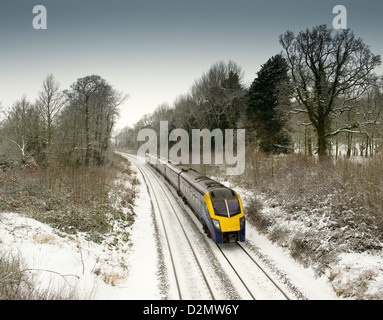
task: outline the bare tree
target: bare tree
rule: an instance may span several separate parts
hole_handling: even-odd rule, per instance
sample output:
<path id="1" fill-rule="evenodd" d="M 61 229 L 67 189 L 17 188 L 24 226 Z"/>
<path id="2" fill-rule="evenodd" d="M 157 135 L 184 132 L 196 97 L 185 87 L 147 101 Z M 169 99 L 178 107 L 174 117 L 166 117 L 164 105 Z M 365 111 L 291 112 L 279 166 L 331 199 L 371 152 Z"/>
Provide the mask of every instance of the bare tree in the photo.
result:
<path id="1" fill-rule="evenodd" d="M 10 110 L 6 113 L 6 117 L 3 121 L 1 129 L 0 136 L 2 138 L 14 147 L 9 148 L 11 154 L 13 154 L 14 158 L 24 163 L 31 157 L 39 157 L 42 149 L 42 143 L 39 114 L 35 106 L 28 101 L 24 95 L 21 99 L 14 103 Z"/>
<path id="2" fill-rule="evenodd" d="M 39 110 L 42 116 L 44 127 L 45 140 L 47 153 L 47 160 L 49 164 L 49 161 L 51 156 L 51 152 L 53 129 L 54 122 L 57 116 L 64 105 L 64 97 L 62 92 L 60 89 L 60 85 L 59 83 L 52 74 L 48 74 L 46 78 L 43 81 L 43 85 L 41 90 L 38 95 L 38 98 L 36 103 Z"/>
<path id="3" fill-rule="evenodd" d="M 196 103 L 196 108 L 193 109 L 192 114 L 196 120 L 198 128 L 203 128 L 210 127 L 210 129 L 225 126 L 227 121 L 232 123 L 237 114 L 237 110 L 240 105 L 240 98 L 243 93 L 243 89 L 241 83 L 243 76 L 243 71 L 235 62 L 231 61 L 225 63 L 221 61 L 215 64 L 195 82 L 191 89 L 191 95 Z"/>
<path id="4" fill-rule="evenodd" d="M 196 102 L 192 98 L 190 94 L 186 94 L 184 95 L 180 95 L 175 99 L 173 104 L 174 108 L 173 116 L 174 126 L 177 128 L 182 128 L 191 134 L 193 127 L 195 123 L 195 119 L 193 116 L 194 111 L 196 107 Z"/>
<path id="5" fill-rule="evenodd" d="M 303 107 L 295 110 L 299 112 L 305 112 L 316 131 L 317 135 L 318 153 L 321 158 L 326 155 L 329 148 L 328 140 L 332 135 L 352 129 L 350 127 L 340 128 L 331 128 L 332 120 L 352 107 L 354 102 L 361 97 L 375 79 L 373 69 L 381 64 L 381 59 L 379 55 L 373 55 L 368 47 L 361 39 L 357 39 L 352 31 L 348 29 L 333 34 L 333 30 L 325 25 L 320 25 L 311 30 L 302 31 L 296 37 L 291 30 L 280 36 L 280 42 L 283 47 L 286 58 L 289 64 L 292 79 L 294 83 L 297 99 Z"/>
<path id="6" fill-rule="evenodd" d="M 84 161 L 84 165 L 90 165 L 91 153 L 93 150 L 93 162 L 96 164 L 102 164 L 105 159 L 105 152 L 109 145 L 109 140 L 115 123 L 115 119 L 118 114 L 118 106 L 126 100 L 128 96 L 121 93 L 113 89 L 104 79 L 97 75 L 91 75 L 79 79 L 71 85 L 71 90 L 65 91 L 68 102 L 68 109 L 78 108 L 80 110 L 83 129 L 84 142 L 85 146 L 81 147 L 75 146 L 77 150 L 81 149 L 85 150 Z"/>

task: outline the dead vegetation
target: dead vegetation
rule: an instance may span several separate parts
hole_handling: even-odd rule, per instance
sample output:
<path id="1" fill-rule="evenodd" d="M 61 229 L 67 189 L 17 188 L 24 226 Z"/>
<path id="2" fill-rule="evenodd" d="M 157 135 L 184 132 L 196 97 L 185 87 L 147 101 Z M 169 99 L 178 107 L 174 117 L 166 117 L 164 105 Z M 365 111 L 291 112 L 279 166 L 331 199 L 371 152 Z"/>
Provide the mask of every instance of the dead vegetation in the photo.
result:
<path id="1" fill-rule="evenodd" d="M 47 224 L 55 228 L 58 233 L 58 237 L 75 236 L 79 233 L 85 233 L 88 240 L 98 243 L 104 242 L 109 249 L 118 248 L 123 241 L 125 247 L 130 240 L 129 227 L 134 221 L 134 203 L 136 196 L 138 182 L 126 159 L 114 154 L 107 165 L 103 167 L 89 167 L 61 166 L 45 168 L 37 167 L 32 168 L 20 167 L 6 168 L 0 172 L 0 211 L 7 212 L 17 212 Z M 27 268 L 23 267 L 22 257 L 14 257 L 0 253 L 0 298 L 9 300 L 16 299 L 77 299 L 75 292 L 38 292 L 33 283 L 33 277 Z M 32 235 L 33 240 L 39 243 L 48 243 L 56 240 L 42 235 Z M 109 276 L 104 279 L 113 285 L 116 277 Z"/>

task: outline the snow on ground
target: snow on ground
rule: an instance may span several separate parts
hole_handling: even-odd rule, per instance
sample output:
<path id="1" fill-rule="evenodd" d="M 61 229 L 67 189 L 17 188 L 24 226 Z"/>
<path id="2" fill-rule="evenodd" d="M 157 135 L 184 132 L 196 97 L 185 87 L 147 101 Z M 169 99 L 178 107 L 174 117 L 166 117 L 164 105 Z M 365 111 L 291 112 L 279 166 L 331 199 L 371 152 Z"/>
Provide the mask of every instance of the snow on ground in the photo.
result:
<path id="1" fill-rule="evenodd" d="M 365 252 L 361 253 L 345 253 L 340 255 L 340 260 L 336 266 L 331 271 L 330 277 L 333 277 L 333 285 L 338 294 L 352 293 L 352 297 L 358 299 L 381 299 L 383 290 L 383 257 Z M 364 292 L 364 288 L 367 284 L 368 289 Z"/>
<path id="2" fill-rule="evenodd" d="M 328 266 L 328 270 L 320 278 L 316 277 L 316 272 L 311 267 L 305 268 L 293 259 L 287 249 L 280 246 L 267 239 L 267 235 L 260 235 L 249 223 L 247 226 L 247 239 L 253 243 L 262 252 L 271 259 L 276 266 L 292 280 L 305 294 L 308 299 L 346 299 L 382 299 L 383 285 L 383 253 L 376 250 L 369 252 L 346 252 L 341 254 Z M 262 211 L 267 212 L 266 216 L 281 217 L 275 219 L 274 223 L 277 228 L 287 224 L 287 228 L 298 230 L 305 227 L 301 222 L 295 221 L 285 221 L 286 213 L 279 212 L 282 208 L 269 205 L 269 201 L 262 195 L 256 195 L 263 206 Z M 252 191 L 232 185 L 227 181 L 220 181 L 227 186 L 232 188 L 240 194 L 243 202 L 250 201 L 255 196 Z M 322 220 L 317 223 L 324 223 Z M 319 224 L 315 226 L 319 229 Z"/>
<path id="3" fill-rule="evenodd" d="M 33 275 L 34 281 L 38 288 L 43 290 L 48 288 L 55 292 L 61 291 L 63 287 L 75 288 L 79 296 L 83 298 L 93 298 L 95 288 L 103 285 L 103 280 L 98 280 L 93 271 L 98 267 L 98 261 L 103 255 L 103 248 L 93 243 L 84 241 L 82 236 L 70 239 L 61 237 L 50 227 L 37 221 L 15 213 L 2 213 L 0 216 L 1 227 L 0 232 L 0 249 L 2 253 L 6 253 L 22 260 L 23 265 L 22 270 L 28 269 Z M 113 257 L 109 257 L 111 262 Z"/>
<path id="4" fill-rule="evenodd" d="M 267 257 L 267 260 L 272 261 L 273 265 L 290 280 L 292 284 L 296 286 L 298 290 L 300 290 L 305 298 L 317 300 L 330 300 L 337 299 L 336 295 L 325 277 L 315 278 L 314 271 L 310 268 L 305 268 L 291 258 L 282 248 L 275 244 L 274 244 L 264 236 L 259 234 L 253 226 L 247 225 L 246 229 L 247 241 L 256 247 L 263 256 Z"/>
<path id="5" fill-rule="evenodd" d="M 73 289 L 80 299 L 160 299 L 161 297 L 158 287 L 156 272 L 156 247 L 154 241 L 150 201 L 147 194 L 145 185 L 141 183 L 135 210 L 136 214 L 135 222 L 130 233 L 133 246 L 127 246 L 123 248 L 111 248 L 106 244 L 98 244 L 85 240 L 85 234 L 78 234 L 78 236 L 64 235 L 51 227 L 32 219 L 16 213 L 0 213 L 0 253 L 8 253 L 16 257 L 20 257 L 24 263 L 24 269 L 30 269 L 36 284 L 39 288 L 53 290 L 59 293 L 62 288 Z"/>
<path id="6" fill-rule="evenodd" d="M 36 284 L 42 289 L 47 288 L 58 291 L 64 287 L 75 290 L 79 299 L 164 299 L 160 289 L 158 270 L 158 258 L 154 227 L 151 212 L 152 208 L 147 188 L 140 173 L 136 175 L 141 182 L 135 209 L 136 216 L 135 221 L 130 231 L 132 244 L 124 247 L 112 248 L 106 244 L 97 244 L 86 240 L 85 234 L 71 235 L 65 235 L 42 223 L 16 213 L 0 213 L 0 253 L 7 252 L 17 257 L 21 257 L 24 263 L 23 269 L 29 269 Z M 314 271 L 309 268 L 304 268 L 292 259 L 286 251 L 258 233 L 251 225 L 247 223 L 247 235 L 248 243 L 255 248 L 265 259 L 269 261 L 291 281 L 302 293 L 305 298 L 312 299 L 337 299 L 337 295 L 325 277 L 315 278 Z M 352 285 L 358 280 L 368 278 L 369 272 L 376 282 L 370 288 L 369 294 L 372 298 L 375 292 L 382 290 L 383 259 L 362 253 L 344 255 L 331 275 L 338 291 L 345 287 Z M 347 269 L 347 273 L 342 272 Z"/>

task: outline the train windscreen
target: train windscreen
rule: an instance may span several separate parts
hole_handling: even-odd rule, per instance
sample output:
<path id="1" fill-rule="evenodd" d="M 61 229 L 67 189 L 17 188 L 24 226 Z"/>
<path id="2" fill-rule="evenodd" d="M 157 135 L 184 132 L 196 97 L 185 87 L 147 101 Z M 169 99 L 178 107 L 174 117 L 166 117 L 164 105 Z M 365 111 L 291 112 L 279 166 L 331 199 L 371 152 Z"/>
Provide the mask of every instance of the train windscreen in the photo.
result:
<path id="1" fill-rule="evenodd" d="M 212 202 L 214 210 L 215 215 L 220 216 L 228 217 L 227 210 L 225 200 L 213 200 Z"/>
<path id="2" fill-rule="evenodd" d="M 230 216 L 233 216 L 241 213 L 241 210 L 239 202 L 237 198 L 233 198 L 231 199 L 227 199 L 227 204 L 230 214 Z"/>
<path id="3" fill-rule="evenodd" d="M 215 215 L 219 216 L 228 217 L 234 216 L 241 213 L 241 210 L 239 202 L 237 198 L 231 198 L 229 199 L 223 199 L 213 200 L 212 202 L 214 210 Z"/>

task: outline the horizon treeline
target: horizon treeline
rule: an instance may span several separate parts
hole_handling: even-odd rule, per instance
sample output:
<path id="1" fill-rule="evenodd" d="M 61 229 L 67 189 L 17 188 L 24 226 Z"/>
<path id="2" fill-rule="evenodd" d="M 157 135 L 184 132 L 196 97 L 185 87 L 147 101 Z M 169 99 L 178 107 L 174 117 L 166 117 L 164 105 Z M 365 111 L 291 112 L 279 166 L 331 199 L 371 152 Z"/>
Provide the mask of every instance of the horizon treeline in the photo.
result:
<path id="1" fill-rule="evenodd" d="M 61 163 L 65 165 L 93 165 L 100 166 L 105 164 L 107 152 L 110 148 L 112 132 L 119 112 L 118 106 L 127 99 L 127 95 L 117 91 L 104 79 L 97 75 L 92 75 L 77 79 L 67 90 L 61 90 L 59 82 L 52 74 L 48 74 L 43 82 L 37 98 L 34 102 L 28 101 L 24 95 L 20 100 L 16 101 L 4 115 L 0 125 L 0 165 L 7 166 L 17 163 L 43 166 L 48 167 L 52 164 Z"/>
<path id="2" fill-rule="evenodd" d="M 169 131 L 176 128 L 185 129 L 190 135 L 193 129 L 246 129 L 246 140 L 247 146 L 258 148 L 268 154 L 276 154 L 294 151 L 310 156 L 316 153 L 321 158 L 342 154 L 348 157 L 355 155 L 370 156 L 381 150 L 383 131 L 381 124 L 383 107 L 383 77 L 375 74 L 374 69 L 381 65 L 381 56 L 373 54 L 368 46 L 349 29 L 337 31 L 323 24 L 301 32 L 297 35 L 290 31 L 280 36 L 281 52 L 268 59 L 261 67 L 250 86 L 246 87 L 243 81 L 244 70 L 234 61 L 219 61 L 213 65 L 195 81 L 188 92 L 180 95 L 170 104 L 166 102 L 158 105 L 154 112 L 145 115 L 133 126 L 122 129 L 115 137 L 115 144 L 117 148 L 137 150 L 139 144 L 136 138 L 139 131 L 145 128 L 154 129 L 159 136 L 159 121 L 169 121 Z"/>

